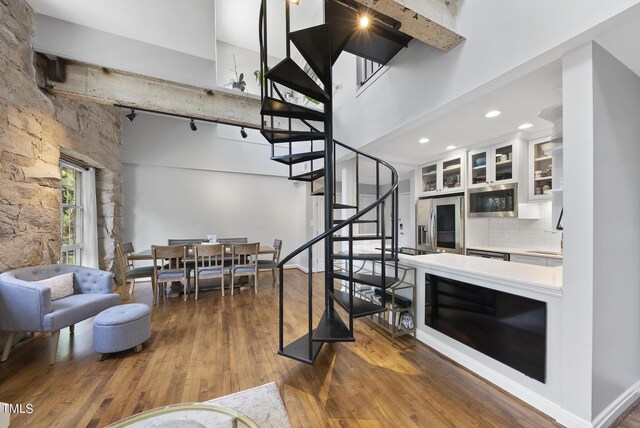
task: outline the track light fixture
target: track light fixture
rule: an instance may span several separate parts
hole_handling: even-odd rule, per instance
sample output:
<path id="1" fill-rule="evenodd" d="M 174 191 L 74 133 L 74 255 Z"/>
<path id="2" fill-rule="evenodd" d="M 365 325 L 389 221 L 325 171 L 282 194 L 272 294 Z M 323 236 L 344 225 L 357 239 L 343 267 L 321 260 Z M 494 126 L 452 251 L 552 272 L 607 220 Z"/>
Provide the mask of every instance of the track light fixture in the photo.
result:
<path id="1" fill-rule="evenodd" d="M 240 132 L 243 139 L 248 137 L 247 136 L 248 134 L 246 132 L 244 127 L 242 127 Z"/>
<path id="2" fill-rule="evenodd" d="M 197 129 L 198 129 L 196 124 L 195 123 L 194 119 L 192 118 L 190 121 L 190 125 L 189 125 L 191 130 L 193 131 L 197 131 Z"/>
<path id="3" fill-rule="evenodd" d="M 124 116 L 131 122 L 135 119 L 136 115 L 135 110 L 132 108 L 130 112 Z"/>
<path id="4" fill-rule="evenodd" d="M 370 21 L 368 16 L 366 15 L 361 15 L 358 20 L 359 27 L 363 29 L 367 28 L 369 25 Z"/>

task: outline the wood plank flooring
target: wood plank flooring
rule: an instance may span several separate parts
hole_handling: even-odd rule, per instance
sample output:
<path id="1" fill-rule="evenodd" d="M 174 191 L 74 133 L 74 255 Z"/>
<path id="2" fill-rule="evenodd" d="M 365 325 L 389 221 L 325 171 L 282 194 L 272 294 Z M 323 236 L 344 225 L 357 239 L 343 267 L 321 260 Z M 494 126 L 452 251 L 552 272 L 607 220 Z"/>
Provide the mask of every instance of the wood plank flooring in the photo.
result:
<path id="1" fill-rule="evenodd" d="M 6 363 L 0 365 L 0 401 L 12 403 L 31 403 L 35 411 L 29 415 L 12 415 L 11 427 L 92 427 L 103 426 L 138 412 L 173 403 L 202 401 L 276 381 L 293 427 L 438 427 L 507 426 L 536 427 L 555 426 L 550 419 L 517 399 L 487 383 L 413 339 L 403 339 L 395 349 L 386 337 L 367 322 L 356 320 L 356 343 L 325 345 L 315 365 L 310 366 L 277 356 L 277 287 L 272 287 L 270 275 L 264 274 L 260 282 L 258 294 L 248 290 L 222 297 L 219 291 L 203 292 L 196 303 L 192 294 L 187 302 L 174 297 L 152 309 L 152 335 L 141 353 L 121 352 L 99 362 L 92 348 L 92 320 L 78 324 L 72 336 L 67 329 L 61 333 L 56 365 L 48 366 L 49 336 L 39 335 L 17 345 Z M 285 332 L 291 340 L 305 333 L 306 319 L 294 320 L 293 315 L 296 305 L 305 315 L 306 275 L 296 270 L 287 270 L 285 274 L 287 299 Z M 322 308 L 322 277 L 317 275 L 313 318 L 319 318 Z M 138 284 L 132 300 L 151 304 L 150 285 Z"/>

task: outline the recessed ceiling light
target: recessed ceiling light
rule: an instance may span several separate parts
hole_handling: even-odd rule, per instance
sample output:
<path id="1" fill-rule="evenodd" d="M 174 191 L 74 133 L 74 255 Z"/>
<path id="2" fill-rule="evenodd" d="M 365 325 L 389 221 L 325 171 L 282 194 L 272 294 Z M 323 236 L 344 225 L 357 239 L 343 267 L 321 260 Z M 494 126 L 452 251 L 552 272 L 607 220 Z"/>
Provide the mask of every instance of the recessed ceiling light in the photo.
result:
<path id="1" fill-rule="evenodd" d="M 523 130 L 531 128 L 534 125 L 530 123 L 524 123 L 518 127 L 518 129 Z"/>
<path id="2" fill-rule="evenodd" d="M 430 141 L 429 138 L 420 138 L 418 142 L 422 144 L 428 143 Z"/>
<path id="3" fill-rule="evenodd" d="M 458 147 L 454 145 L 450 145 L 446 147 L 446 150 L 452 150 Z"/>
<path id="4" fill-rule="evenodd" d="M 485 115 L 486 118 L 493 118 L 498 116 L 502 113 L 498 110 L 494 110 L 487 112 Z"/>
<path id="5" fill-rule="evenodd" d="M 365 28 L 368 27 L 369 23 L 369 19 L 367 15 L 362 15 L 359 19 L 359 25 L 361 28 Z"/>

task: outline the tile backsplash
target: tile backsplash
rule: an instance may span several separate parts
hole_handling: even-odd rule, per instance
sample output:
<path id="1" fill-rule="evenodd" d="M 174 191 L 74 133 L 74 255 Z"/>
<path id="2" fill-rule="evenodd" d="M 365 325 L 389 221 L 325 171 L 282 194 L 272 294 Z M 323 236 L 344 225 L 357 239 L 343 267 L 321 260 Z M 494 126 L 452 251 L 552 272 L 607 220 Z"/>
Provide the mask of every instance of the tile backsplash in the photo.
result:
<path id="1" fill-rule="evenodd" d="M 525 248 L 560 251 L 562 234 L 557 232 L 552 234 L 551 207 L 551 203 L 540 203 L 540 219 L 534 220 L 526 220 L 514 218 L 501 218 L 489 219 L 488 226 L 488 246 L 512 248 Z"/>

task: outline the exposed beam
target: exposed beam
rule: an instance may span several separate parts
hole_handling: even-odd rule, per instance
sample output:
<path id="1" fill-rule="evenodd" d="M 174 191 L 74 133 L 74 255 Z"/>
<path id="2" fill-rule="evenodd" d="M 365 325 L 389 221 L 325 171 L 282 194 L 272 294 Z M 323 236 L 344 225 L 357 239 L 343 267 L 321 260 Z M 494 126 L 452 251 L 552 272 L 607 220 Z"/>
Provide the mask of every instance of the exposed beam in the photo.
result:
<path id="1" fill-rule="evenodd" d="M 101 104 L 123 105 L 146 110 L 220 123 L 256 128 L 260 128 L 260 101 L 257 97 L 228 90 L 210 90 L 116 70 L 108 69 L 80 62 L 68 61 L 65 65 L 65 78 L 63 82 L 56 81 L 48 76 L 45 79 L 45 89 L 54 95 L 79 99 L 88 99 Z"/>
<path id="2" fill-rule="evenodd" d="M 448 52 L 462 42 L 465 38 L 454 31 L 455 17 L 457 10 L 457 0 L 423 0 L 419 1 L 413 0 L 353 0 L 370 9 L 394 19 L 401 23 L 399 31 L 443 51 Z"/>

